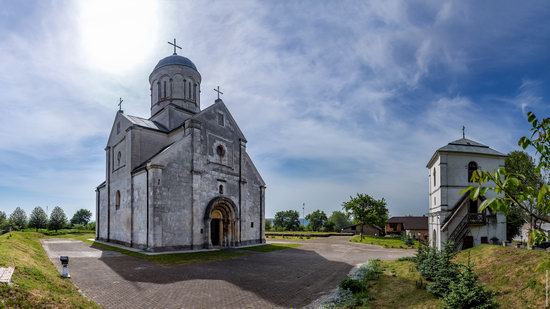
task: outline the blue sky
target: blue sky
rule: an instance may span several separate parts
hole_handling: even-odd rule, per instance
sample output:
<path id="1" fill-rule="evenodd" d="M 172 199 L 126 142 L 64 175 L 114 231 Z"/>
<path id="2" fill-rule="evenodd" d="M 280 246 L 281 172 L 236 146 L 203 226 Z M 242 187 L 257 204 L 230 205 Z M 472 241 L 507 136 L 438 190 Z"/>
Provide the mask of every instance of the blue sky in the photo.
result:
<path id="1" fill-rule="evenodd" d="M 215 86 L 221 85 L 223 98 L 249 141 L 247 148 L 267 183 L 266 217 L 272 217 L 277 210 L 298 209 L 306 202 L 306 213 L 319 208 L 327 212 L 340 209 L 343 201 L 360 191 L 387 200 L 391 215 L 423 214 L 427 212 L 427 162 L 436 149 L 461 136 L 461 126 L 466 125 L 466 136 L 506 153 L 517 148 L 516 141 L 529 130 L 524 115 L 529 109 L 544 117 L 550 112 L 550 5 L 544 1 L 482 1 L 187 1 L 2 1 L 0 16 L 0 105 L 4 114 L 0 126 L 0 210 L 10 213 L 19 205 L 29 212 L 36 206 L 62 206 L 71 216 L 77 208 L 95 209 L 95 188 L 104 178 L 104 148 L 117 108 L 118 98 L 123 97 L 126 114 L 149 117 L 149 75 L 156 62 L 172 52 L 166 42 L 176 37 L 183 47 L 181 53 L 194 61 L 203 78 L 202 108 L 213 103 Z"/>

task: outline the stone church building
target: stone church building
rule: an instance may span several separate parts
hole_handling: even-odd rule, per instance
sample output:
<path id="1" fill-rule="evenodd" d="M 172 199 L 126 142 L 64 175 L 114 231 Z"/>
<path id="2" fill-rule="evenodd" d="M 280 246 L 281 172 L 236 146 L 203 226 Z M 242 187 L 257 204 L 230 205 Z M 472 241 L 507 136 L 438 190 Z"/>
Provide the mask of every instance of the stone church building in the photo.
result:
<path id="1" fill-rule="evenodd" d="M 201 76 L 193 62 L 187 58 L 176 54 L 174 46 L 174 54 L 159 61 L 150 75 L 151 117 L 145 118 L 128 115 L 121 110 L 117 112 L 105 150 L 106 160 L 106 180 L 96 188 L 96 239 L 151 251 L 184 250 L 247 245 L 265 242 L 265 184 L 246 150 L 247 141 L 225 104 L 219 97 L 213 105 L 201 110 Z"/>
<path id="2" fill-rule="evenodd" d="M 474 171 L 478 169 L 493 172 L 504 165 L 505 155 L 485 145 L 464 137 L 436 150 L 427 165 L 429 176 L 429 240 L 431 246 L 441 249 L 446 241 L 452 241 L 458 249 L 464 249 L 484 243 L 500 243 L 506 240 L 506 216 L 502 213 L 494 213 L 489 208 L 479 213 L 479 206 L 482 200 L 472 201 L 469 197 L 469 193 L 462 193 L 462 190 L 473 184 L 471 178 Z M 487 197 L 494 197 L 494 192 L 488 191 Z"/>

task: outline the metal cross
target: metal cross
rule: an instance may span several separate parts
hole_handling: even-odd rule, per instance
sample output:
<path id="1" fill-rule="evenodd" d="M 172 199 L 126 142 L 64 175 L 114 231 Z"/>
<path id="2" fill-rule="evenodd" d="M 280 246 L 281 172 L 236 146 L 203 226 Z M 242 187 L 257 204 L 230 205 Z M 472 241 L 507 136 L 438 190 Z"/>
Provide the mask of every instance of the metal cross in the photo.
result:
<path id="1" fill-rule="evenodd" d="M 119 98 L 119 104 L 118 102 L 119 110 L 120 111 L 122 111 L 121 107 L 123 100 L 124 99 Z"/>
<path id="2" fill-rule="evenodd" d="M 168 42 L 168 44 L 173 45 L 174 51 L 173 55 L 177 55 L 176 50 L 176 48 L 182 49 L 183 48 L 179 46 L 176 44 L 176 40 L 175 37 L 172 44 L 172 42 Z"/>
<path id="3" fill-rule="evenodd" d="M 214 91 L 218 93 L 217 96 L 218 101 L 220 98 L 220 94 L 222 94 L 224 93 L 219 90 L 220 88 L 218 85 L 216 90 L 215 88 Z"/>
<path id="4" fill-rule="evenodd" d="M 462 127 L 463 138 L 465 138 L 465 126 Z"/>

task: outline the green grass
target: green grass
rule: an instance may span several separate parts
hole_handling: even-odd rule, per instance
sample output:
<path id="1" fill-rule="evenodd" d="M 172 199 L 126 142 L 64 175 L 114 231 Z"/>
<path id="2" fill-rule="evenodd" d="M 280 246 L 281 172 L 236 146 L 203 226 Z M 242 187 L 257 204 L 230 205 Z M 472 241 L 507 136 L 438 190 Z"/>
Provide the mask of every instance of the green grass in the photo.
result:
<path id="1" fill-rule="evenodd" d="M 399 238 L 388 237 L 368 236 L 363 236 L 362 242 L 360 235 L 357 235 L 352 237 L 350 241 L 360 243 L 375 245 L 381 246 L 387 248 L 418 248 L 418 241 L 414 241 L 413 246 L 408 246 Z"/>
<path id="2" fill-rule="evenodd" d="M 227 249 L 212 251 L 181 253 L 154 255 L 148 255 L 137 252 L 131 251 L 97 242 L 93 242 L 92 247 L 102 250 L 106 250 L 118 252 L 130 256 L 153 262 L 158 264 L 165 265 L 186 264 L 201 263 L 224 260 L 231 259 L 243 256 L 249 253 L 234 249 Z"/>
<path id="3" fill-rule="evenodd" d="M 414 262 L 407 260 L 395 260 L 391 261 L 380 261 L 380 265 L 382 269 L 382 273 L 379 279 L 369 283 L 369 287 L 367 291 L 370 298 L 369 305 L 373 308 L 441 308 L 441 302 L 436 297 L 429 293 L 424 289 L 417 287 L 416 282 L 420 280 L 421 276 L 416 270 Z"/>
<path id="4" fill-rule="evenodd" d="M 16 266 L 12 280 L 13 286 L 0 285 L 0 307 L 17 308 L 100 308 L 96 304 L 81 295 L 70 280 L 62 279 L 57 270 L 48 258 L 39 241 L 44 235 L 40 233 L 30 232 L 12 232 L 0 236 L 0 266 Z"/>
<path id="5" fill-rule="evenodd" d="M 550 253 L 542 251 L 520 249 L 490 245 L 482 245 L 460 252 L 455 259 L 457 262 L 466 264 L 469 256 L 474 265 L 474 269 L 481 281 L 490 289 L 497 293 L 496 299 L 502 308 L 543 308 L 544 304 L 544 285 L 545 271 L 550 269 Z"/>
<path id="6" fill-rule="evenodd" d="M 258 252 L 269 252 L 282 250 L 290 248 L 295 248 L 301 246 L 300 244 L 268 244 L 264 245 L 243 248 L 241 249 L 246 250 Z"/>
<path id="7" fill-rule="evenodd" d="M 267 240 L 268 239 L 277 240 L 306 240 L 317 239 L 317 237 L 303 236 L 278 236 L 266 235 Z"/>

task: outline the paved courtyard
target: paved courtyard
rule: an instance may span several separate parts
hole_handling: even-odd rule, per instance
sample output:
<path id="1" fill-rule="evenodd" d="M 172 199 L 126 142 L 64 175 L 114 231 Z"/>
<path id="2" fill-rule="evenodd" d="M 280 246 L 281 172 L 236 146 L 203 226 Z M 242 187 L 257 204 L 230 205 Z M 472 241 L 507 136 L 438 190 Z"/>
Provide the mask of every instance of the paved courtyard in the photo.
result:
<path id="1" fill-rule="evenodd" d="M 70 269 L 73 282 L 79 287 L 86 296 L 107 308 L 245 308 L 304 307 L 333 290 L 354 266 L 370 259 L 394 259 L 415 254 L 413 250 L 388 249 L 367 245 L 348 242 L 349 237 L 331 237 L 304 241 L 294 241 L 304 245 L 300 247 L 267 253 L 252 252 L 248 255 L 230 260 L 188 265 L 164 266 L 114 252 L 99 250 L 79 241 L 55 239 L 43 240 L 43 245 L 53 263 L 60 268 L 59 255 L 70 255 Z"/>

